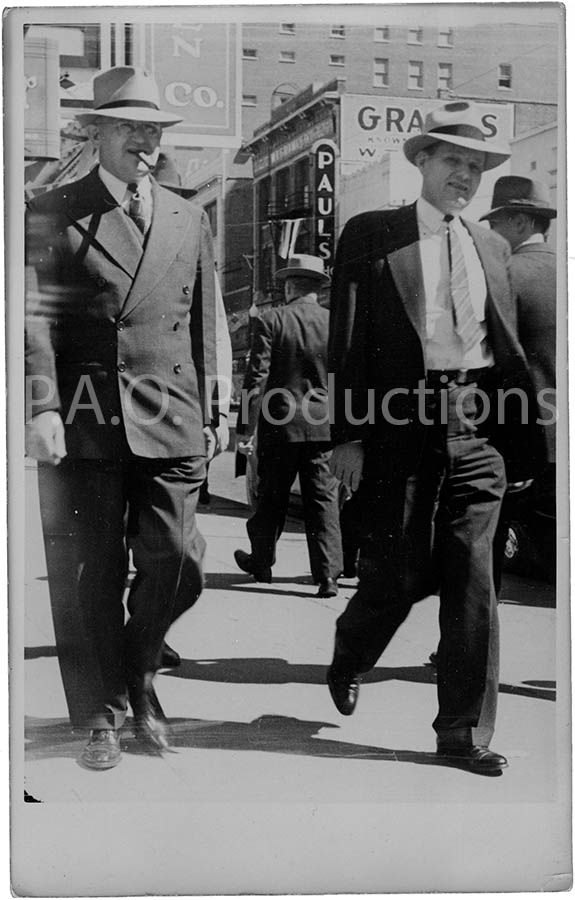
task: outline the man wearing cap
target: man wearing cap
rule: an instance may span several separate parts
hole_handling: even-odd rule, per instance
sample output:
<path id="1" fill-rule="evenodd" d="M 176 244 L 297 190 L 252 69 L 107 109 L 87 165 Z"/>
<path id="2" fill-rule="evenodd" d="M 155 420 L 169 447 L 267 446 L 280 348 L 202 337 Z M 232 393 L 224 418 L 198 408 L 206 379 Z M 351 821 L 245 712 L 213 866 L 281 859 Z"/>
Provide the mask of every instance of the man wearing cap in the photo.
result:
<path id="1" fill-rule="evenodd" d="M 329 468 L 330 431 L 327 391 L 327 350 L 329 311 L 318 304 L 318 291 L 330 282 L 320 258 L 303 254 L 288 259 L 287 266 L 276 273 L 277 280 L 284 283 L 285 306 L 268 310 L 254 320 L 249 363 L 242 389 L 242 444 L 248 453 L 257 426 L 258 454 L 258 487 L 256 507 L 246 524 L 252 553 L 236 550 L 234 556 L 239 568 L 263 582 L 271 582 L 271 570 L 276 560 L 276 545 L 284 526 L 292 483 L 299 474 L 306 533 L 312 577 L 319 586 L 318 597 L 333 597 L 338 593 L 337 579 L 342 567 L 337 483 Z"/>
<path id="2" fill-rule="evenodd" d="M 546 241 L 551 221 L 556 218 L 556 211 L 551 205 L 548 188 L 542 183 L 523 176 L 512 175 L 499 178 L 495 184 L 491 208 L 480 220 L 488 220 L 491 229 L 506 239 L 511 246 L 512 254 L 510 262 L 512 280 L 518 296 L 518 335 L 527 358 L 540 406 L 540 418 L 545 424 L 546 466 L 530 488 L 534 501 L 535 520 L 541 527 L 541 539 L 547 571 L 552 575 L 555 570 L 556 429 L 554 412 L 556 389 L 556 254 Z M 495 549 L 496 587 L 499 583 L 501 562 L 507 531 L 506 503 L 504 503 Z"/>
<path id="3" fill-rule="evenodd" d="M 338 243 L 331 296 L 329 370 L 333 377 L 333 471 L 360 499 L 368 529 L 360 550 L 358 590 L 337 622 L 334 658 L 328 673 L 328 686 L 339 712 L 349 716 L 356 707 L 361 676 L 374 666 L 415 602 L 433 593 L 440 593 L 440 642 L 438 654 L 438 713 L 435 722 L 438 761 L 462 766 L 477 773 L 498 774 L 507 764 L 505 757 L 488 749 L 494 728 L 498 682 L 498 619 L 492 571 L 492 544 L 506 481 L 505 464 L 528 472 L 535 458 L 530 416 L 523 425 L 518 400 L 525 394 L 527 411 L 534 414 L 525 359 L 516 337 L 516 306 L 508 269 L 509 249 L 498 236 L 459 218 L 477 191 L 483 173 L 508 159 L 509 151 L 486 141 L 478 108 L 464 101 L 442 105 L 428 115 L 422 133 L 404 142 L 405 156 L 422 174 L 421 196 L 414 204 L 394 210 L 363 213 L 347 223 Z M 506 401 L 501 423 L 497 425 L 496 391 L 503 388 L 520 390 Z"/>
<path id="4" fill-rule="evenodd" d="M 39 492 L 53 617 L 61 672 L 72 725 L 90 729 L 90 739 L 80 758 L 83 765 L 96 769 L 111 768 L 121 760 L 119 733 L 130 701 L 140 739 L 156 753 L 169 748 L 168 726 L 152 684 L 155 672 L 162 663 L 163 639 L 172 622 L 195 603 L 202 589 L 202 562 L 205 544 L 195 522 L 196 497 L 205 472 L 206 436 L 218 426 L 215 343 L 216 299 L 212 238 L 206 212 L 160 187 L 149 175 L 165 128 L 182 120 L 160 109 L 156 84 L 148 71 L 118 66 L 95 77 L 93 110 L 78 117 L 99 149 L 99 165 L 81 180 L 53 190 L 29 203 L 26 228 L 27 269 L 26 418 L 27 454 L 38 460 Z M 129 619 L 124 623 L 123 597 L 130 550 L 135 573 L 128 599 Z"/>

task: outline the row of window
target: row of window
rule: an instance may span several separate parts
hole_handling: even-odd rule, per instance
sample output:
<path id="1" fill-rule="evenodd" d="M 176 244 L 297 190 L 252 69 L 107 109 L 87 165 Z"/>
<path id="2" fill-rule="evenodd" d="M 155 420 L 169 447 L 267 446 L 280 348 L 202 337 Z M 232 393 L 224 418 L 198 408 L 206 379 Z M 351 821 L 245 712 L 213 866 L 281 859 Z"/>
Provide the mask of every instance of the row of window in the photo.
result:
<path id="1" fill-rule="evenodd" d="M 390 61 L 386 58 L 374 58 L 373 63 L 373 72 L 372 83 L 374 87 L 388 88 L 390 83 Z M 424 63 L 420 61 L 409 61 L 407 75 L 407 90 L 422 90 L 424 86 Z M 438 90 L 449 90 L 453 88 L 453 64 L 448 62 L 439 62 L 437 66 L 437 80 L 436 85 Z M 500 64 L 498 68 L 498 88 L 504 90 L 510 90 L 512 86 L 512 68 L 510 64 Z M 257 106 L 257 96 L 244 94 L 242 104 L 244 106 Z M 337 66 L 345 66 L 345 56 L 330 55 L 330 65 Z M 295 62 L 295 52 L 292 59 L 279 59 L 285 62 Z"/>
<path id="2" fill-rule="evenodd" d="M 445 47 L 449 47 L 453 46 L 454 32 L 452 28 L 444 28 L 438 30 L 437 39 L 438 46 Z M 424 30 L 422 26 L 417 26 L 408 29 L 407 44 L 419 44 L 423 43 Z M 373 40 L 377 42 L 389 41 L 391 30 L 389 26 L 380 26 L 373 29 Z M 346 37 L 346 25 L 332 25 L 330 28 L 330 37 L 342 39 Z M 279 27 L 279 33 L 285 35 L 295 35 L 297 26 L 293 23 L 281 23 Z"/>

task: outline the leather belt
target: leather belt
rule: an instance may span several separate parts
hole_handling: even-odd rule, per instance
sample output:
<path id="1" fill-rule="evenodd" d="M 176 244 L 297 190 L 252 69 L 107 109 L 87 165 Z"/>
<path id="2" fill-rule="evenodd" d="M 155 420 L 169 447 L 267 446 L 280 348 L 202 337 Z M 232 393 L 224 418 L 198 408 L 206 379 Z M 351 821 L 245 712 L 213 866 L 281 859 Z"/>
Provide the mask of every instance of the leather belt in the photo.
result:
<path id="1" fill-rule="evenodd" d="M 452 384 L 463 386 L 473 383 L 480 383 L 486 379 L 493 371 L 493 367 L 487 366 L 482 368 L 466 369 L 432 370 L 427 370 L 426 381 L 428 387 L 434 389 L 440 389 Z"/>

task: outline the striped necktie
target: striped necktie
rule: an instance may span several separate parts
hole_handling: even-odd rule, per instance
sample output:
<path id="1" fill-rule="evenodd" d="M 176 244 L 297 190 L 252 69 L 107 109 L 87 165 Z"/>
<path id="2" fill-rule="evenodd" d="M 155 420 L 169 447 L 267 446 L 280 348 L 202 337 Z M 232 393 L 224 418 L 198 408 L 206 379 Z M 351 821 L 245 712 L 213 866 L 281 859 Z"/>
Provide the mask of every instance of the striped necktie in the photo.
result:
<path id="1" fill-rule="evenodd" d="M 145 213 L 145 205 L 143 197 L 139 191 L 138 184 L 134 182 L 127 185 L 127 188 L 131 195 L 129 205 L 128 214 L 135 223 L 141 233 L 145 235 L 147 229 L 147 225 Z"/>
<path id="2" fill-rule="evenodd" d="M 443 217 L 447 225 L 446 231 L 447 235 L 450 275 L 450 291 L 453 304 L 456 331 L 462 342 L 466 352 L 483 339 L 483 332 L 476 318 L 471 298 L 462 246 L 456 232 L 450 224 L 453 218 L 450 214 Z"/>

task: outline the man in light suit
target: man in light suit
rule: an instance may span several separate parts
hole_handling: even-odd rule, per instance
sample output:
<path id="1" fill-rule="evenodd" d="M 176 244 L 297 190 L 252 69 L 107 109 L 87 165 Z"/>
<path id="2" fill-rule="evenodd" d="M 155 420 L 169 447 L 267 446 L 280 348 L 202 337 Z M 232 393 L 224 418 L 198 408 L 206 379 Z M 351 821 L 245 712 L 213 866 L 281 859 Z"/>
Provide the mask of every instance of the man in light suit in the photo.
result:
<path id="1" fill-rule="evenodd" d="M 27 454 L 38 460 L 39 490 L 52 610 L 59 660 L 72 725 L 90 728 L 90 739 L 81 756 L 82 764 L 95 769 L 111 768 L 121 760 L 119 733 L 130 701 L 140 739 L 156 753 L 169 748 L 168 726 L 152 683 L 161 662 L 164 637 L 171 624 L 196 601 L 202 589 L 202 562 L 205 544 L 195 525 L 197 494 L 205 474 L 206 433 L 212 437 L 218 423 L 216 344 L 216 292 L 212 238 L 206 212 L 157 185 L 149 175 L 165 128 L 181 120 L 160 109 L 157 87 L 149 72 L 131 67 L 116 67 L 94 78 L 94 111 L 78 116 L 99 149 L 99 166 L 82 179 L 51 191 L 29 203 L 26 228 L 27 270 Z M 123 597 L 129 549 L 136 572 L 128 598 L 129 619 L 124 623 Z"/>
<path id="2" fill-rule="evenodd" d="M 299 474 L 306 533 L 312 577 L 319 587 L 317 596 L 327 598 L 338 594 L 337 578 L 342 568 L 341 538 L 338 508 L 338 487 L 329 467 L 330 434 L 327 389 L 327 349 L 329 312 L 318 303 L 319 289 L 329 283 L 321 258 L 302 253 L 289 259 L 286 267 L 278 271 L 276 277 L 284 286 L 286 305 L 265 312 L 254 322 L 249 361 L 242 389 L 241 445 L 249 454 L 257 426 L 258 486 L 255 508 L 247 523 L 252 553 L 236 550 L 234 556 L 239 567 L 260 581 L 269 582 L 276 557 L 276 544 L 283 530 L 292 483 Z"/>
<path id="3" fill-rule="evenodd" d="M 499 774 L 508 760 L 488 748 L 494 729 L 498 683 L 498 618 L 492 571 L 492 545 L 507 477 L 531 471 L 538 457 L 536 414 L 525 358 L 516 337 L 516 302 L 509 276 L 509 248 L 498 236 L 458 216 L 476 193 L 483 171 L 496 167 L 509 156 L 508 150 L 486 141 L 479 112 L 471 103 L 459 101 L 440 106 L 427 116 L 423 132 L 405 141 L 404 154 L 423 176 L 421 195 L 415 204 L 394 210 L 366 212 L 348 221 L 339 240 L 332 283 L 329 368 L 333 376 L 333 473 L 356 492 L 370 530 L 361 543 L 358 590 L 337 622 L 334 658 L 327 677 L 332 698 L 341 714 L 350 715 L 356 707 L 361 676 L 373 667 L 416 601 L 436 592 L 440 594 L 440 642 L 438 654 L 438 714 L 434 722 L 438 760 L 480 773 Z M 497 392 L 512 389 L 499 416 Z"/>
<path id="4" fill-rule="evenodd" d="M 554 577 L 556 544 L 555 536 L 556 506 L 556 433 L 554 417 L 556 384 L 556 254 L 546 241 L 551 222 L 557 214 L 550 201 L 548 188 L 542 183 L 523 176 L 512 175 L 499 178 L 494 186 L 491 208 L 480 220 L 488 220 L 491 229 L 506 239 L 512 250 L 510 265 L 513 284 L 518 296 L 518 336 L 527 358 L 540 406 L 540 418 L 545 421 L 546 467 L 528 489 L 533 499 L 534 523 L 543 552 L 545 568 L 550 576 Z M 496 588 L 499 584 L 501 563 L 505 544 L 509 511 L 514 495 L 510 494 L 504 504 L 496 541 Z"/>

